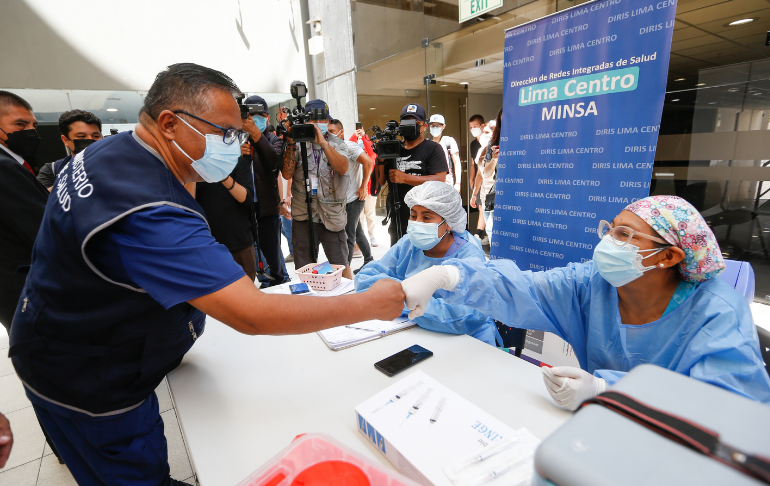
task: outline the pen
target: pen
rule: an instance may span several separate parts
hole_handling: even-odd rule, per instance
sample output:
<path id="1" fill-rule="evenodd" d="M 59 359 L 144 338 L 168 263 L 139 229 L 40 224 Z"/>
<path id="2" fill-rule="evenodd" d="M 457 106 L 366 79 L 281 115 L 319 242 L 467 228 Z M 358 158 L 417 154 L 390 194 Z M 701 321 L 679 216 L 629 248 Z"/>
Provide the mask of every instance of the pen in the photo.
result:
<path id="1" fill-rule="evenodd" d="M 347 325 L 344 327 L 352 329 L 367 331 L 372 332 L 377 332 L 376 330 L 368 329 Z"/>

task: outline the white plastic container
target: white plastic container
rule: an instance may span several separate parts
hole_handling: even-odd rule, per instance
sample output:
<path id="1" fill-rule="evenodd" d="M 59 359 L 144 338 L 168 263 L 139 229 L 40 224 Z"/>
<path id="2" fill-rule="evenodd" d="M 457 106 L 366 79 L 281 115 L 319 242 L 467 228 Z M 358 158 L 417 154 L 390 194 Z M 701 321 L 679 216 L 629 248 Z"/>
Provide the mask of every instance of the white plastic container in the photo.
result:
<path id="1" fill-rule="evenodd" d="M 318 265 L 318 263 L 313 263 L 306 265 L 295 271 L 301 281 L 305 283 L 314 290 L 319 291 L 329 291 L 334 289 L 340 284 L 344 267 L 339 265 L 331 265 L 334 270 L 332 274 L 321 275 L 321 274 L 312 274 L 312 268 Z"/>

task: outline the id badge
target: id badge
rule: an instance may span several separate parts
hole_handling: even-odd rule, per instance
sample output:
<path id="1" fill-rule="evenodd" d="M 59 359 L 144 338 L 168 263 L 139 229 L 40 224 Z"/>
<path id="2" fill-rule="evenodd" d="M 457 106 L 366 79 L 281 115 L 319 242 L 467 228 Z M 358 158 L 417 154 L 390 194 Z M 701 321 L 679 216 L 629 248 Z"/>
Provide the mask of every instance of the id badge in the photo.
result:
<path id="1" fill-rule="evenodd" d="M 310 179 L 311 185 L 311 192 L 312 196 L 317 196 L 318 184 L 318 179 L 316 178 L 312 178 Z"/>

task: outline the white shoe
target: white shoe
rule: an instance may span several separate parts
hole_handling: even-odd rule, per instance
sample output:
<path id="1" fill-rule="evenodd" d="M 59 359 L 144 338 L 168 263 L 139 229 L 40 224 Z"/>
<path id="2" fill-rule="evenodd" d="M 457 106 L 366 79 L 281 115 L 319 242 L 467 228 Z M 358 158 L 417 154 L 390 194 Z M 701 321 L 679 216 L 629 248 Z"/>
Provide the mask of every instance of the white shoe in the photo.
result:
<path id="1" fill-rule="evenodd" d="M 371 238 L 370 239 L 370 246 L 374 247 L 378 247 L 378 244 L 375 238 L 373 237 Z"/>

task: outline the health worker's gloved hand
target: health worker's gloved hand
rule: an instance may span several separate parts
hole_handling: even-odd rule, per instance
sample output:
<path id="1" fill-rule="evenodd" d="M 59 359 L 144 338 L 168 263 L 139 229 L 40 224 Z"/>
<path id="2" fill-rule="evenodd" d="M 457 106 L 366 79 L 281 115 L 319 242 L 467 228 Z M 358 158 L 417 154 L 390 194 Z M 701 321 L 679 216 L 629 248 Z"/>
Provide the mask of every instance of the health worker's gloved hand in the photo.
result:
<path id="1" fill-rule="evenodd" d="M 435 291 L 442 289 L 454 292 L 460 280 L 460 272 L 456 267 L 449 265 L 437 265 L 426 269 L 419 273 L 408 278 L 401 282 L 402 288 L 405 295 L 405 303 L 408 310 L 410 311 L 409 318 L 414 319 L 423 315 Z"/>
<path id="2" fill-rule="evenodd" d="M 602 393 L 606 390 L 607 384 L 604 379 L 595 377 L 591 374 L 579 368 L 564 366 L 550 368 L 542 366 L 543 378 L 546 386 L 549 392 L 558 405 L 566 409 L 574 411 L 579 407 L 581 403 Z"/>

